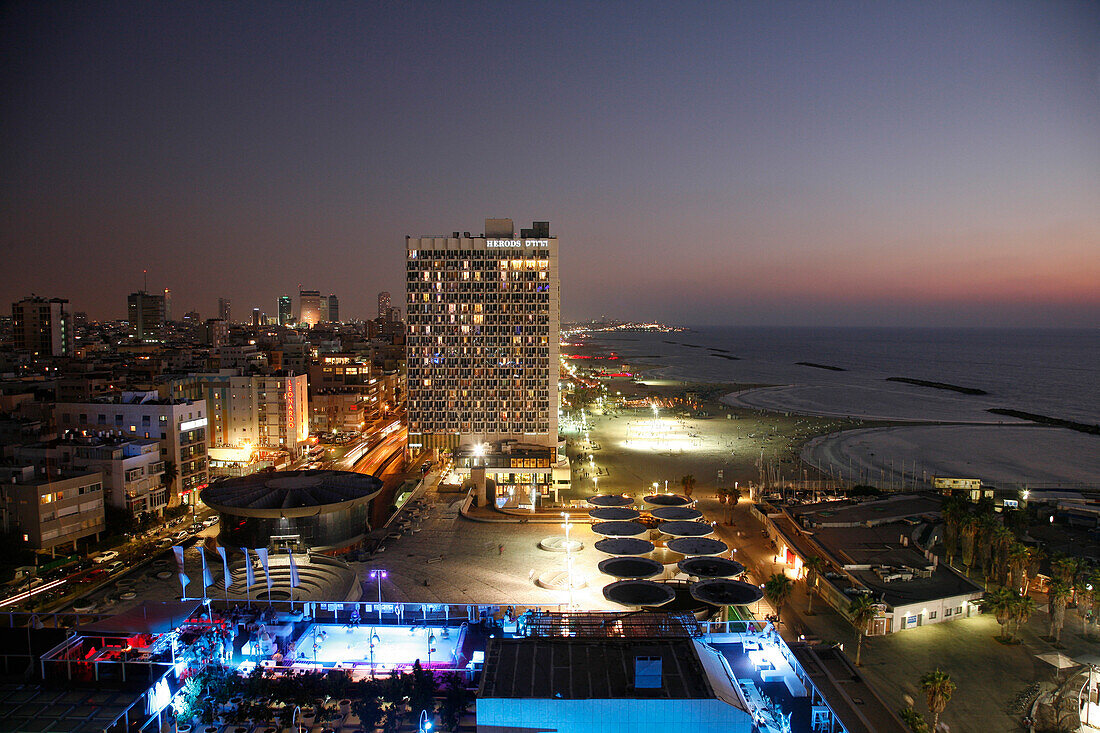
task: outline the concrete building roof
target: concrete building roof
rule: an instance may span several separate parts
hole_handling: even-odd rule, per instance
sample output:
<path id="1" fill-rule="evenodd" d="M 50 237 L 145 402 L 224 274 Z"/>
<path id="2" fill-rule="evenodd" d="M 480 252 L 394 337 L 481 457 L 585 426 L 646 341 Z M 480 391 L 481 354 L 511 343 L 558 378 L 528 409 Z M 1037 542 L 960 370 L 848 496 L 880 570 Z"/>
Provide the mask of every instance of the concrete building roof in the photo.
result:
<path id="1" fill-rule="evenodd" d="M 814 646 L 803 644 L 791 644 L 790 649 L 815 686 L 850 733 L 904 733 L 909 730 L 877 695 L 843 653 L 834 647 Z"/>
<path id="2" fill-rule="evenodd" d="M 940 514 L 941 502 L 939 497 L 927 495 L 906 494 L 870 501 L 854 503 L 848 502 L 826 502 L 800 506 L 788 507 L 786 511 L 807 526 L 830 526 L 837 527 L 870 526 L 901 521 L 907 518 Z"/>
<path id="3" fill-rule="evenodd" d="M 848 578 L 873 592 L 876 597 L 893 607 L 906 606 L 951 597 L 981 593 L 981 588 L 954 571 L 929 559 L 913 545 L 905 542 L 914 531 L 914 526 L 901 522 L 872 526 L 817 527 L 803 530 L 788 515 L 773 518 L 774 526 L 782 533 L 794 551 L 803 557 L 822 554 L 832 563 L 845 569 L 849 576 L 825 576 L 826 580 L 842 591 L 852 585 Z"/>
<path id="4" fill-rule="evenodd" d="M 369 501 L 381 491 L 382 481 L 371 475 L 352 472 L 325 470 L 299 470 L 273 473 L 263 472 L 215 482 L 202 491 L 202 501 L 220 513 L 229 515 L 270 518 L 309 516 L 346 509 L 354 504 Z"/>
<path id="5" fill-rule="evenodd" d="M 490 639 L 478 698 L 593 699 L 620 699 L 643 698 L 672 699 L 704 699 L 717 697 L 691 639 L 549 638 L 526 638 L 522 639 Z M 635 657 L 656 657 L 661 659 L 661 687 L 639 688 L 635 686 Z"/>

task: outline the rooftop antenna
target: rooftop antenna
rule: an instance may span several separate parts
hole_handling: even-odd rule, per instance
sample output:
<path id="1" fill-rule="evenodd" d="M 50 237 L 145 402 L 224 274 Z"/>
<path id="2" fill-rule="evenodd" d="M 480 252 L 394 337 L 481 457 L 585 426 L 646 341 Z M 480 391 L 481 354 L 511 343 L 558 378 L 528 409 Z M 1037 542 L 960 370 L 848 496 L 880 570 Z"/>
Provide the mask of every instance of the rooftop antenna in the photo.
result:
<path id="1" fill-rule="evenodd" d="M 147 292 L 148 287 L 147 284 L 147 269 L 143 269 L 143 275 L 144 279 L 143 292 Z"/>

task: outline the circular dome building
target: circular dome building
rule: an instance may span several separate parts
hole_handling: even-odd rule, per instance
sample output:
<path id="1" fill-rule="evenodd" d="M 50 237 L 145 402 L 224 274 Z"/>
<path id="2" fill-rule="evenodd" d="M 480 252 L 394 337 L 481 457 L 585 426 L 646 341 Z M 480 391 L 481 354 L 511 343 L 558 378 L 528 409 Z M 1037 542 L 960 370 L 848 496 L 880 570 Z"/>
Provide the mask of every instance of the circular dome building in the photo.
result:
<path id="1" fill-rule="evenodd" d="M 302 470 L 285 472 L 266 472 L 218 481 L 201 492 L 202 501 L 220 514 L 219 543 L 226 546 L 253 548 L 266 547 L 275 539 L 283 539 L 317 551 L 337 550 L 360 542 L 369 530 L 368 521 L 370 501 L 381 491 L 382 482 L 374 476 L 352 472 L 321 470 Z"/>

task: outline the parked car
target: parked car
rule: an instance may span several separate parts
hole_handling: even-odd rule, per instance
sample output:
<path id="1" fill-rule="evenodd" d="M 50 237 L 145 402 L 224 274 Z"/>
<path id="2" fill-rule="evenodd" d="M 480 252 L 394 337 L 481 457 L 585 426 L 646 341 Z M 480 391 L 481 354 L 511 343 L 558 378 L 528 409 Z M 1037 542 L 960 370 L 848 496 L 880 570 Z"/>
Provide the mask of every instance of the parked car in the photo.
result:
<path id="1" fill-rule="evenodd" d="M 93 562 L 97 564 L 102 564 L 116 559 L 119 555 L 118 551 L 110 550 L 100 554 L 93 558 Z"/>
<path id="2" fill-rule="evenodd" d="M 114 574 L 121 571 L 127 567 L 126 563 L 120 561 L 116 561 L 108 565 L 106 569 L 109 574 Z"/>
<path id="3" fill-rule="evenodd" d="M 180 531 L 173 535 L 173 540 L 180 541 L 188 537 L 189 533 L 186 531 Z"/>

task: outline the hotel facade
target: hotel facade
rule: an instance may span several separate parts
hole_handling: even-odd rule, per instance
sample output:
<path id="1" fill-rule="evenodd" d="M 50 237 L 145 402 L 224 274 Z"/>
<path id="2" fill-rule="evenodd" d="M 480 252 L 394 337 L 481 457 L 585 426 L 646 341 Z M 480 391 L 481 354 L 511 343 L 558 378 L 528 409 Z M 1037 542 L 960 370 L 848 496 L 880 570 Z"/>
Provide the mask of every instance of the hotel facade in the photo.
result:
<path id="1" fill-rule="evenodd" d="M 536 222 L 517 236 L 511 219 L 486 219 L 483 235 L 453 232 L 451 236 L 406 237 L 407 366 L 409 443 L 411 452 L 430 449 L 453 450 L 459 470 L 490 466 L 498 487 L 540 487 L 544 495 L 553 483 L 551 471 L 558 460 L 558 377 L 560 309 L 557 238 L 549 235 L 549 222 Z M 480 458 L 523 454 L 522 458 L 499 461 Z"/>

